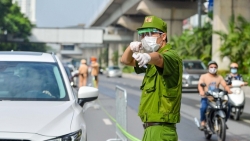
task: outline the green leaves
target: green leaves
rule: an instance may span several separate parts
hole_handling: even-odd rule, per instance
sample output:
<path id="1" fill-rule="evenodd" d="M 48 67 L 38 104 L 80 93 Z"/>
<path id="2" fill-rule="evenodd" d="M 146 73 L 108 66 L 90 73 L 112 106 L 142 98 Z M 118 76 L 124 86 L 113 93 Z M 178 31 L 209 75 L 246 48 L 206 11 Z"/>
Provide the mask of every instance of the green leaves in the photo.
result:
<path id="1" fill-rule="evenodd" d="M 44 52 L 46 51 L 48 47 L 44 44 L 29 43 L 27 37 L 31 35 L 31 30 L 33 26 L 29 20 L 25 15 L 20 12 L 20 9 L 17 4 L 13 4 L 11 0 L 0 0 L 0 50 L 3 51 L 8 51 L 12 50 L 17 51 L 37 51 Z M 13 37 L 20 38 L 24 39 L 24 42 L 15 43 L 13 42 L 9 42 L 7 39 L 7 35 L 12 35 Z"/>
<path id="2" fill-rule="evenodd" d="M 0 7 L 4 7 L 5 5 L 5 8 L 0 10 L 0 13 L 4 13 L 0 18 L 0 27 L 1 31 L 6 31 L 8 32 L 6 33 L 13 35 L 13 37 L 23 38 L 26 39 L 30 34 L 31 29 L 33 26 L 27 17 L 23 16 L 25 15 L 20 12 L 20 9 L 17 4 L 12 4 L 12 2 L 8 3 L 9 2 L 4 3 L 4 1 L 1 1 L 0 3 Z M 1 32 L 0 33 L 1 35 Z"/>
<path id="3" fill-rule="evenodd" d="M 233 15 L 229 23 L 229 32 L 227 33 L 221 31 L 215 32 L 215 33 L 219 35 L 222 41 L 222 44 L 220 49 L 221 53 L 221 57 L 225 57 L 226 56 L 230 58 L 231 62 L 235 62 L 239 64 L 239 72 L 244 74 L 249 72 L 250 69 L 246 62 L 250 56 L 250 23 L 245 19 L 241 16 L 238 16 L 236 20 L 235 21 Z"/>
<path id="4" fill-rule="evenodd" d="M 197 59 L 201 60 L 205 63 L 206 63 L 211 60 L 211 56 L 212 38 L 212 25 L 209 23 L 205 23 L 205 25 L 201 28 L 194 28 L 193 31 L 184 31 L 182 35 L 180 36 L 176 36 L 172 37 L 170 42 L 177 51 L 180 56 L 184 59 Z"/>

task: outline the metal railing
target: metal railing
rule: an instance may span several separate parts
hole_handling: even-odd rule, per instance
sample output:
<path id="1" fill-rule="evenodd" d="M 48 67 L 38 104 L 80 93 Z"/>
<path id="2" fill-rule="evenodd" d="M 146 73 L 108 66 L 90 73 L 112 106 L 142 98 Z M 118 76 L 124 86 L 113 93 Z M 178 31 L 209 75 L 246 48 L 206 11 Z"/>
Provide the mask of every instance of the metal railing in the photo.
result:
<path id="1" fill-rule="evenodd" d="M 127 141 L 127 137 L 123 134 L 122 130 L 125 131 L 127 130 L 127 94 L 126 90 L 120 87 L 121 86 L 116 86 L 115 90 L 116 98 L 116 132 L 117 138 L 115 139 L 109 139 L 106 141 Z"/>

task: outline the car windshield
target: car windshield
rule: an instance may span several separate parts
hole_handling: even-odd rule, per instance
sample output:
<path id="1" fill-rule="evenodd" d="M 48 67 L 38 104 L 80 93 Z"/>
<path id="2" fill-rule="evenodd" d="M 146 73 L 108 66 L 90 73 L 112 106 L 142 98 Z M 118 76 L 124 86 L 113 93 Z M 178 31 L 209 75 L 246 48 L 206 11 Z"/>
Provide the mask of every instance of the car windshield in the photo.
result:
<path id="1" fill-rule="evenodd" d="M 57 64 L 55 63 L 51 63 L 29 62 L 2 62 L 1 60 L 0 65 L 0 100 L 9 100 L 13 101 L 17 100 L 26 101 L 65 101 L 69 100 L 67 93 L 65 89 L 65 85 L 61 74 Z"/>
<path id="2" fill-rule="evenodd" d="M 186 61 L 188 62 L 183 62 L 183 65 L 184 69 L 191 69 L 202 70 L 206 70 L 206 66 L 202 63 L 204 62 L 195 62 L 189 61 L 191 62 Z"/>
<path id="3" fill-rule="evenodd" d="M 70 68 L 68 66 L 64 66 L 66 72 L 69 79 L 73 76 L 71 76 Z"/>

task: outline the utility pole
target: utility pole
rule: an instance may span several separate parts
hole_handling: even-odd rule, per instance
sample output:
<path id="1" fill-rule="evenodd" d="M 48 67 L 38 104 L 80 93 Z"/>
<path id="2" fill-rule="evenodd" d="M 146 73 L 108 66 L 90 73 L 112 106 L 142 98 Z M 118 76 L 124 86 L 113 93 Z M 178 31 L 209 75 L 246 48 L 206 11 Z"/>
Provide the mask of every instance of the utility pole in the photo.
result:
<path id="1" fill-rule="evenodd" d="M 201 25 L 201 19 L 202 5 L 202 0 L 198 0 L 198 26 L 200 29 Z"/>

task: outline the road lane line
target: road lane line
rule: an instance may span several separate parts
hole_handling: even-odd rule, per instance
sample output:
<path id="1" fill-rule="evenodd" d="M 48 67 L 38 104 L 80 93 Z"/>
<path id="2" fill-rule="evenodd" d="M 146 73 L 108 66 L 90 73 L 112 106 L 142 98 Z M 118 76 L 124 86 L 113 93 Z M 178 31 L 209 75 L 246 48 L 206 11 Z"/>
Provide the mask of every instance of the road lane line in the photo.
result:
<path id="1" fill-rule="evenodd" d="M 250 120 L 242 119 L 242 121 L 247 122 L 245 123 L 250 123 Z"/>
<path id="2" fill-rule="evenodd" d="M 112 122 L 108 119 L 103 119 L 104 123 L 107 125 L 112 125 Z"/>

